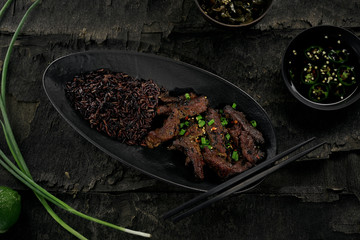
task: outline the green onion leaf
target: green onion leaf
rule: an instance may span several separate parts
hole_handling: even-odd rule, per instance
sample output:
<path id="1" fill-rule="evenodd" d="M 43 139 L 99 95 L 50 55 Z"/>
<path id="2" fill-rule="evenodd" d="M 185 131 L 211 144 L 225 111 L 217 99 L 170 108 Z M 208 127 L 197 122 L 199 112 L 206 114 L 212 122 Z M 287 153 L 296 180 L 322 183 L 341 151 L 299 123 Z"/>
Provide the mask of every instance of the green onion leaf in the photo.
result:
<path id="1" fill-rule="evenodd" d="M 213 123 L 214 125 L 215 120 L 213 119 L 211 119 L 208 123 L 208 124 L 210 127 Z"/>
<path id="2" fill-rule="evenodd" d="M 233 109 L 236 109 L 237 105 L 236 103 L 233 103 L 232 106 Z"/>
<path id="3" fill-rule="evenodd" d="M 253 127 L 257 127 L 257 122 L 255 120 L 251 120 L 250 122 Z"/>
<path id="4" fill-rule="evenodd" d="M 200 127 L 204 127 L 206 123 L 204 120 L 200 120 L 198 123 L 199 128 Z"/>
<path id="5" fill-rule="evenodd" d="M 191 98 L 189 93 L 185 93 L 185 96 L 186 100 L 190 100 Z"/>
<path id="6" fill-rule="evenodd" d="M 222 116 L 221 121 L 222 126 L 226 126 L 228 123 L 227 119 L 224 117 L 223 118 Z"/>
<path id="7" fill-rule="evenodd" d="M 185 121 L 184 124 L 184 125 L 188 127 L 190 124 L 190 122 L 189 121 Z"/>
<path id="8" fill-rule="evenodd" d="M 196 118 L 197 122 L 198 121 L 202 119 L 204 118 L 200 115 L 199 114 Z"/>
<path id="9" fill-rule="evenodd" d="M 232 156 L 231 156 L 233 160 L 238 161 L 239 160 L 239 156 L 237 151 L 233 151 Z"/>
<path id="10" fill-rule="evenodd" d="M 225 136 L 226 139 L 229 140 L 230 140 L 231 137 L 229 133 L 228 132 Z"/>
<path id="11" fill-rule="evenodd" d="M 180 136 L 181 134 L 181 136 L 185 134 L 186 132 L 186 130 L 185 129 L 181 129 L 179 133 Z"/>

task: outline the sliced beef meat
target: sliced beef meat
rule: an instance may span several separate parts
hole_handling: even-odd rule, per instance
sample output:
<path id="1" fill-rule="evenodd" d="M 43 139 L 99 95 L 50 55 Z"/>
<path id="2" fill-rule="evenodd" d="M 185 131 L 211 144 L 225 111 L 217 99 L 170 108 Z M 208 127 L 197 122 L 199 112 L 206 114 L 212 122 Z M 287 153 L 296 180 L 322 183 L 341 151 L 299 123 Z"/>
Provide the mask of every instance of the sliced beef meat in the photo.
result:
<path id="1" fill-rule="evenodd" d="M 210 125 L 206 124 L 205 129 L 210 141 L 210 145 L 226 158 L 226 151 L 225 136 L 227 132 L 227 130 L 221 123 L 221 118 L 217 111 L 215 109 L 209 108 L 207 112 L 206 113 L 205 118 L 207 122 L 213 121 L 213 124 Z"/>
<path id="2" fill-rule="evenodd" d="M 185 101 L 168 103 L 169 104 L 159 106 L 157 109 L 157 113 L 158 115 L 162 115 L 171 113 L 172 110 L 176 108 L 179 110 L 180 114 L 180 118 L 183 118 L 187 116 L 194 116 L 206 111 L 208 106 L 208 100 L 206 96 L 198 96 L 200 97 L 195 97 Z"/>
<path id="3" fill-rule="evenodd" d="M 211 150 L 207 148 L 204 148 L 203 154 L 204 160 L 207 166 L 211 169 L 221 178 L 227 178 L 235 174 L 237 174 L 243 172 L 248 169 L 252 167 L 252 164 L 248 162 L 239 161 L 234 164 L 230 162 L 226 161 L 226 159 L 219 155 L 216 150 Z"/>
<path id="4" fill-rule="evenodd" d="M 243 155 L 245 159 L 253 164 L 254 164 L 265 156 L 265 154 L 256 144 L 253 138 L 249 133 L 242 129 L 241 129 L 240 125 L 236 124 L 235 124 L 229 129 L 229 133 L 235 145 L 241 148 L 242 155 Z"/>
<path id="5" fill-rule="evenodd" d="M 175 105 L 173 104 L 168 104 L 166 105 L 161 105 L 157 107 L 156 112 L 157 115 L 166 115 L 170 114 Z"/>
<path id="6" fill-rule="evenodd" d="M 206 96 L 200 96 L 198 97 L 185 102 L 184 104 L 178 107 L 178 109 L 180 113 L 180 117 L 183 118 L 189 116 L 194 116 L 202 113 L 206 111 L 208 107 L 209 102 Z"/>
<path id="7" fill-rule="evenodd" d="M 230 116 L 234 122 L 233 126 L 229 130 L 229 134 L 230 134 L 235 145 L 240 147 L 242 154 L 246 160 L 253 164 L 264 158 L 265 154 L 258 145 L 264 144 L 264 139 L 260 131 L 255 128 L 248 122 L 243 113 L 235 110 L 229 106 L 224 107 L 224 113 Z"/>
<path id="8" fill-rule="evenodd" d="M 160 105 L 156 108 L 156 113 L 168 118 L 164 122 L 163 126 L 150 132 L 145 139 L 145 145 L 153 149 L 162 143 L 174 139 L 169 149 L 182 151 L 186 155 L 185 165 L 193 167 L 195 178 L 200 180 L 204 179 L 204 167 L 206 166 L 217 174 L 219 177 L 224 179 L 249 169 L 259 161 L 265 157 L 262 147 L 264 143 L 264 138 L 260 131 L 251 125 L 244 114 L 234 109 L 230 106 L 226 106 L 224 109 L 225 116 L 231 123 L 226 126 L 222 126 L 222 115 L 217 110 L 208 107 L 209 102 L 206 96 L 197 96 L 191 92 L 190 98 L 183 96 L 175 97 L 169 96 L 168 92 L 163 92 L 159 98 Z M 193 117 L 202 114 L 207 124 L 199 128 L 200 123 Z M 181 119 L 187 119 L 182 126 L 188 126 L 184 135 L 179 136 Z M 234 157 L 234 151 L 238 151 L 238 157 Z M 226 138 L 229 132 L 231 139 Z"/>
<path id="9" fill-rule="evenodd" d="M 240 148 L 241 144 L 240 137 L 242 131 L 240 126 L 238 125 L 234 125 L 234 126 L 228 129 L 229 135 L 230 133 L 231 138 L 235 145 L 235 146 L 239 146 Z"/>
<path id="10" fill-rule="evenodd" d="M 264 158 L 265 154 L 260 148 L 255 145 L 253 137 L 247 132 L 243 131 L 241 135 L 240 136 L 241 147 L 243 156 L 251 163 L 254 164 L 261 159 Z"/>
<path id="11" fill-rule="evenodd" d="M 204 179 L 204 172 L 203 168 L 204 166 L 204 162 L 200 147 L 196 140 L 199 136 L 203 134 L 202 129 L 198 128 L 196 124 L 192 124 L 188 129 L 185 135 L 175 140 L 171 148 L 174 148 L 184 152 L 186 156 L 186 158 L 185 165 L 189 165 L 191 162 L 194 170 L 194 174 L 196 178 L 201 180 Z"/>
<path id="12" fill-rule="evenodd" d="M 255 128 L 248 122 L 244 113 L 237 111 L 233 108 L 231 106 L 227 105 L 224 109 L 224 113 L 229 115 L 233 120 L 238 122 L 242 129 L 243 130 L 249 133 L 257 143 L 262 144 L 265 142 L 262 134 L 259 130 Z"/>
<path id="13" fill-rule="evenodd" d="M 164 103 L 178 103 L 182 102 L 186 100 L 185 94 L 177 96 L 170 96 L 169 91 L 165 91 L 161 93 L 158 98 L 159 98 L 160 101 Z M 197 95 L 193 92 L 189 92 L 191 93 L 188 93 L 191 99 L 197 97 Z"/>
<path id="14" fill-rule="evenodd" d="M 178 135 L 180 122 L 179 112 L 177 109 L 173 109 L 172 113 L 169 116 L 164 122 L 163 126 L 154 130 L 149 132 L 145 139 L 145 144 L 150 148 L 154 148 L 158 146 L 163 142 L 165 142 L 173 138 Z"/>
<path id="15" fill-rule="evenodd" d="M 149 132 L 145 139 L 145 143 L 149 148 L 153 148 L 159 146 L 163 142 L 167 141 L 175 137 L 179 132 L 179 128 L 180 120 L 186 117 L 194 116 L 206 111 L 208 104 L 208 99 L 205 97 L 198 97 L 185 102 L 183 105 L 171 108 L 171 112 L 169 116 L 165 121 L 162 127 Z"/>

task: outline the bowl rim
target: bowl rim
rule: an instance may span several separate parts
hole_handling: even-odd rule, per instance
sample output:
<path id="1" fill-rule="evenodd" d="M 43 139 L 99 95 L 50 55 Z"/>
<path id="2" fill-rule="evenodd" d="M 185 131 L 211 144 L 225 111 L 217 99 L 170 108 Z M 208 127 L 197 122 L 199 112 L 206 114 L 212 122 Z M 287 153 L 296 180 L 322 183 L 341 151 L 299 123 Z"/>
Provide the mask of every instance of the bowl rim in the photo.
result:
<path id="1" fill-rule="evenodd" d="M 199 3 L 199 0 L 194 0 L 198 8 L 204 17 L 209 21 L 215 24 L 219 25 L 223 27 L 230 28 L 235 29 L 233 28 L 238 28 L 250 26 L 257 23 L 258 22 L 263 18 L 264 18 L 272 6 L 274 1 L 275 0 L 265 0 L 269 2 L 269 3 L 266 9 L 263 13 L 263 14 L 259 16 L 259 17 L 248 23 L 240 24 L 227 24 L 219 21 L 211 17 L 207 14 L 205 12 L 201 7 Z"/>
<path id="2" fill-rule="evenodd" d="M 354 92 L 344 99 L 336 102 L 330 103 L 318 103 L 310 100 L 305 97 L 297 91 L 295 87 L 288 78 L 287 72 L 286 63 L 285 63 L 287 55 L 294 45 L 299 39 L 301 37 L 309 32 L 314 32 L 318 29 L 330 29 L 333 31 L 340 31 L 341 33 L 345 33 L 349 36 L 354 39 L 355 42 L 358 42 L 358 47 L 360 50 L 360 38 L 354 34 L 354 33 L 343 27 L 336 26 L 330 25 L 317 25 L 319 26 L 314 26 L 306 29 L 302 31 L 293 38 L 287 46 L 285 52 L 283 53 L 281 67 L 281 74 L 286 86 L 292 95 L 298 100 L 305 105 L 312 108 L 320 110 L 327 110 L 329 111 L 334 110 L 338 110 L 349 106 L 355 102 L 360 99 L 360 82 Z M 360 57 L 359 52 L 355 51 L 357 52 L 357 57 L 360 63 Z"/>

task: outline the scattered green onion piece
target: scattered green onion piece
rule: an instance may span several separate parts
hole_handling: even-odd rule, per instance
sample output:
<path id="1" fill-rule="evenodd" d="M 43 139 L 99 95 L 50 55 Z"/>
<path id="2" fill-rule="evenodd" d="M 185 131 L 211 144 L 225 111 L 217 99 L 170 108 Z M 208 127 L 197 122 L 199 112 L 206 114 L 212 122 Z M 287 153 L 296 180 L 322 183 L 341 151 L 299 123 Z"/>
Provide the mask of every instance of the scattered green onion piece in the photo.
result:
<path id="1" fill-rule="evenodd" d="M 190 100 L 191 98 L 189 93 L 185 93 L 185 96 L 186 100 Z"/>
<path id="2" fill-rule="evenodd" d="M 225 118 L 221 120 L 221 122 L 222 126 L 226 126 L 228 123 L 227 118 L 226 120 Z"/>
<path id="3" fill-rule="evenodd" d="M 190 124 L 190 122 L 189 121 L 185 121 L 184 124 L 184 125 L 188 127 Z"/>
<path id="4" fill-rule="evenodd" d="M 231 137 L 229 133 L 228 132 L 225 136 L 226 139 L 229 140 L 230 140 Z"/>
<path id="5" fill-rule="evenodd" d="M 257 127 L 257 122 L 255 120 L 251 120 L 250 122 L 251 124 L 254 128 Z"/>
<path id="6" fill-rule="evenodd" d="M 232 159 L 236 161 L 240 160 L 239 159 L 239 156 L 237 151 L 233 151 L 232 155 Z"/>
<path id="7" fill-rule="evenodd" d="M 185 124 L 186 123 L 180 123 L 179 127 L 180 125 L 180 128 L 183 128 Z"/>
<path id="8" fill-rule="evenodd" d="M 196 118 L 197 122 L 198 121 L 202 119 L 204 118 L 200 115 L 199 114 Z"/>
<path id="9" fill-rule="evenodd" d="M 214 119 L 211 119 L 208 123 L 209 126 L 213 125 L 215 121 Z"/>
<path id="10" fill-rule="evenodd" d="M 236 109 L 237 105 L 236 103 L 233 103 L 232 106 L 233 109 Z"/>
<path id="11" fill-rule="evenodd" d="M 185 134 L 186 132 L 186 130 L 185 129 L 181 129 L 179 133 L 180 136 L 181 134 L 181 136 Z"/>
<path id="12" fill-rule="evenodd" d="M 204 120 L 200 120 L 198 123 L 199 128 L 200 127 L 204 127 L 206 123 Z"/>
<path id="13" fill-rule="evenodd" d="M 205 137 L 201 137 L 201 144 L 206 145 L 207 145 L 207 142 Z"/>

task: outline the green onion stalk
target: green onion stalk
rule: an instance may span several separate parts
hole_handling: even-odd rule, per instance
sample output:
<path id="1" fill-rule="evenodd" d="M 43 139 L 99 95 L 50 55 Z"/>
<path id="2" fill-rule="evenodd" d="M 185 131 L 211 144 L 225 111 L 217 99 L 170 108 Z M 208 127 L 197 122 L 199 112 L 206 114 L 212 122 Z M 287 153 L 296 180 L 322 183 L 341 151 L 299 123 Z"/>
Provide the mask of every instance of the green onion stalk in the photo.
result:
<path id="1" fill-rule="evenodd" d="M 41 203 L 54 220 L 60 224 L 65 229 L 79 239 L 87 239 L 82 235 L 67 224 L 55 213 L 48 203 L 50 202 L 62 209 L 80 217 L 118 230 L 128 233 L 144 237 L 151 237 L 150 234 L 132 230 L 109 223 L 87 215 L 80 212 L 71 207 L 59 199 L 37 184 L 33 179 L 27 166 L 17 143 L 14 136 L 6 110 L 6 86 L 7 72 L 11 54 L 13 50 L 14 44 L 29 14 L 42 0 L 35 0 L 28 9 L 21 20 L 11 40 L 5 57 L 2 70 L 1 83 L 0 110 L 2 117 L 0 121 L 8 147 L 17 165 L 17 166 L 8 158 L 4 152 L 0 149 L 0 165 L 2 166 L 16 178 L 33 191 Z M 6 10 L 12 2 L 12 0 L 8 0 L 0 10 L 0 19 L 2 18 Z"/>

